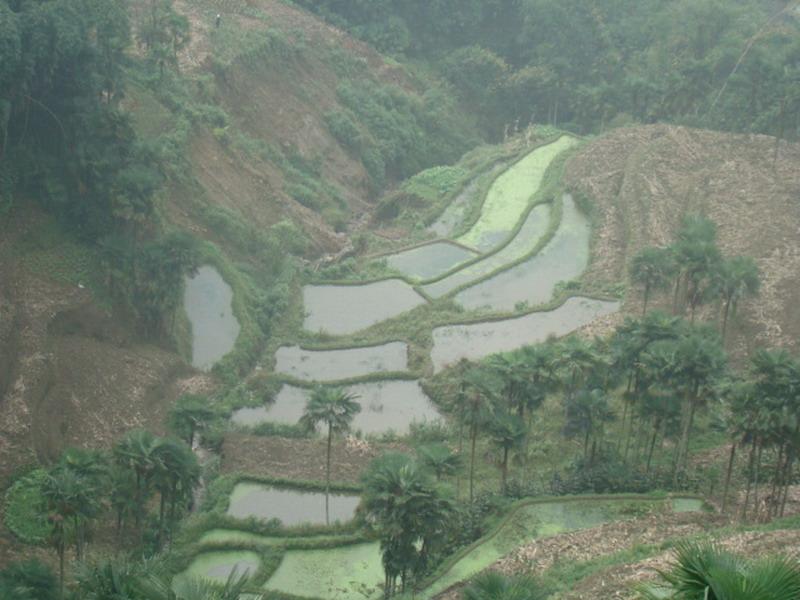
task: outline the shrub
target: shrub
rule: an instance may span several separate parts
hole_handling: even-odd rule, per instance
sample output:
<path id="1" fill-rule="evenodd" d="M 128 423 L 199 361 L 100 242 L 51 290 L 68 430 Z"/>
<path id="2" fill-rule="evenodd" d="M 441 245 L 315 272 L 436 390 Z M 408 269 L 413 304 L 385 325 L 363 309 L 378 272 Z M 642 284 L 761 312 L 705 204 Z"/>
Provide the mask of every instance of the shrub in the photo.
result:
<path id="1" fill-rule="evenodd" d="M 47 471 L 38 469 L 18 480 L 6 491 L 6 500 L 4 521 L 9 530 L 25 543 L 36 544 L 42 543 L 46 538 L 49 532 L 49 527 L 43 509 L 43 499 L 41 495 L 41 488 L 47 476 Z"/>

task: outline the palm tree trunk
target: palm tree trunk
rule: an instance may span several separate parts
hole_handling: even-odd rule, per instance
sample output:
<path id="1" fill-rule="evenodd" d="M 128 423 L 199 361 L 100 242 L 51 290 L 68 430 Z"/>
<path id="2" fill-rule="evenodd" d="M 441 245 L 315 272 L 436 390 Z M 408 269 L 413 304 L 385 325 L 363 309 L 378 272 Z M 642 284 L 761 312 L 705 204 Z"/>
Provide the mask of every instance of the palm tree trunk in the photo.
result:
<path id="1" fill-rule="evenodd" d="M 725 513 L 727 508 L 728 498 L 733 466 L 737 447 L 737 443 L 733 442 L 730 453 L 726 473 L 723 493 L 722 508 L 722 512 Z"/>
<path id="2" fill-rule="evenodd" d="M 326 525 L 330 525 L 329 510 L 330 479 L 331 456 L 332 440 L 332 425 L 329 423 L 327 442 L 326 465 L 325 503 Z"/>
<path id="3" fill-rule="evenodd" d="M 508 460 L 509 450 L 507 447 L 503 449 L 503 458 L 501 470 L 501 493 L 505 494 L 507 490 L 507 480 Z"/>
<path id="4" fill-rule="evenodd" d="M 756 441 L 755 437 L 751 443 L 751 448 L 748 463 L 748 470 L 745 500 L 741 512 L 741 520 L 745 522 L 751 492 L 752 482 L 752 477 L 755 460 Z"/>
<path id="5" fill-rule="evenodd" d="M 59 598 L 62 600 L 64 599 L 64 592 L 65 570 L 65 549 L 62 544 L 58 547 L 59 561 Z"/>
<path id="6" fill-rule="evenodd" d="M 759 498 L 759 487 L 760 467 L 762 459 L 763 444 L 759 442 L 755 466 L 754 483 L 754 518 L 757 522 L 760 513 Z"/>
<path id="7" fill-rule="evenodd" d="M 723 319 L 721 333 L 721 337 L 723 346 L 726 338 L 727 325 L 729 316 L 729 312 L 731 300 L 728 298 L 725 303 L 723 313 Z"/>
<path id="8" fill-rule="evenodd" d="M 474 474 L 475 458 L 476 448 L 477 428 L 477 424 L 472 424 L 471 429 L 471 452 L 470 463 L 469 486 L 469 498 L 471 504 L 474 496 Z"/>
<path id="9" fill-rule="evenodd" d="M 656 419 L 653 428 L 653 433 L 650 444 L 646 464 L 646 473 L 650 473 L 651 463 L 652 459 L 660 425 L 659 419 Z"/>
<path id="10" fill-rule="evenodd" d="M 794 453 L 790 451 L 790 455 L 787 460 L 786 469 L 786 473 L 784 477 L 784 484 L 779 515 L 783 518 L 788 497 L 788 493 L 791 482 L 792 470 L 794 458 Z"/>
<path id="11" fill-rule="evenodd" d="M 645 316 L 647 312 L 647 309 L 650 292 L 650 286 L 646 285 L 644 290 L 643 307 L 642 316 Z"/>

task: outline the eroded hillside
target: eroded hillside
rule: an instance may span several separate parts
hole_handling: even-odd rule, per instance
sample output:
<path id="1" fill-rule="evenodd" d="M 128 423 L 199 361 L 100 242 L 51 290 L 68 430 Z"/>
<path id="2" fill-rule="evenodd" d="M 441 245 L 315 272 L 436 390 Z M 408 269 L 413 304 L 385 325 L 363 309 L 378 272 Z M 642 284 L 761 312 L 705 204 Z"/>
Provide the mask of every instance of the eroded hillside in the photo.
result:
<path id="1" fill-rule="evenodd" d="M 596 209 L 596 231 L 590 280 L 614 282 L 625 280 L 628 261 L 645 245 L 668 245 L 685 213 L 707 214 L 718 226 L 719 245 L 725 255 L 746 255 L 756 258 L 762 274 L 760 298 L 742 304 L 739 323 L 731 343 L 741 355 L 755 347 L 772 346 L 796 347 L 800 332 L 800 313 L 795 309 L 800 295 L 800 145 L 781 142 L 777 150 L 775 137 L 726 134 L 668 126 L 652 126 L 616 130 L 584 146 L 567 164 L 565 179 L 568 186 L 592 199 Z M 624 307 L 633 314 L 641 309 L 632 287 Z M 708 316 L 718 307 L 706 306 Z M 668 307 L 668 293 L 662 299 Z"/>

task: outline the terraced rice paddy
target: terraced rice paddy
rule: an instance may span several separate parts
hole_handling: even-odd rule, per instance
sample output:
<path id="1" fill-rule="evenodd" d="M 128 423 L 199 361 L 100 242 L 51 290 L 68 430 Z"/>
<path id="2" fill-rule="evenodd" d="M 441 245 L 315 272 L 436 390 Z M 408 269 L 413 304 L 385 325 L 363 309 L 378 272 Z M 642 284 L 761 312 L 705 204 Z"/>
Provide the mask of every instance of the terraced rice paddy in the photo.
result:
<path id="1" fill-rule="evenodd" d="M 197 368 L 207 370 L 232 350 L 240 331 L 240 326 L 232 310 L 233 291 L 213 267 L 207 265 L 199 268 L 195 276 L 185 279 L 184 300 L 184 308 L 192 328 L 192 365 Z"/>
<path id="2" fill-rule="evenodd" d="M 468 309 L 488 308 L 497 311 L 511 311 L 521 302 L 533 306 L 550 302 L 557 284 L 561 281 L 568 281 L 579 277 L 588 265 L 591 228 L 587 218 L 578 210 L 571 196 L 567 195 L 563 199 L 562 218 L 555 235 L 543 249 L 530 259 L 495 276 L 462 291 L 455 296 L 455 301 Z"/>
<path id="3" fill-rule="evenodd" d="M 513 230 L 527 209 L 534 193 L 539 189 L 547 169 L 555 157 L 565 150 L 577 144 L 578 140 L 569 136 L 563 136 L 557 141 L 534 150 L 498 177 L 490 189 L 484 202 L 479 218 L 469 231 L 458 239 L 460 243 L 484 252 L 489 250 L 501 243 Z"/>
<path id="4" fill-rule="evenodd" d="M 347 392 L 354 394 L 361 409 L 353 421 L 352 429 L 367 434 L 380 434 L 392 431 L 401 434 L 407 433 L 412 422 L 431 422 L 441 419 L 439 414 L 417 381 L 392 380 L 388 381 L 353 385 L 345 388 Z M 234 413 L 233 419 L 236 423 L 246 425 L 255 425 L 262 422 L 293 424 L 297 423 L 302 415 L 311 393 L 309 390 L 288 385 L 284 385 L 271 405 L 256 409 L 243 409 Z"/>
<path id="5" fill-rule="evenodd" d="M 595 300 L 587 298 L 575 297 L 569 299 L 560 307 L 550 311 L 536 312 L 519 317 L 508 319 L 434 328 L 433 335 L 434 344 L 431 356 L 436 373 L 448 366 L 454 364 L 461 359 L 478 360 L 495 353 L 511 351 L 527 345 L 543 342 L 550 336 L 564 336 L 601 317 L 616 312 L 619 308 L 619 302 Z"/>
<path id="6" fill-rule="evenodd" d="M 454 585 L 467 580 L 492 564 L 497 560 L 532 539 L 546 537 L 570 531 L 594 527 L 604 523 L 625 517 L 625 510 L 633 506 L 645 507 L 649 505 L 654 508 L 664 502 L 645 500 L 575 500 L 529 504 L 518 509 L 495 534 L 490 536 L 460 557 L 449 569 L 421 594 L 421 598 L 431 598 Z M 684 499 L 680 506 L 686 512 L 701 510 L 703 501 Z M 677 511 L 678 505 L 673 503 L 673 509 Z"/>
<path id="7" fill-rule="evenodd" d="M 303 297 L 306 316 L 303 327 L 309 331 L 326 333 L 332 335 L 342 335 L 355 333 L 370 326 L 403 313 L 425 303 L 425 299 L 406 283 L 398 278 L 362 285 L 308 285 L 303 288 Z"/>
<path id="8" fill-rule="evenodd" d="M 286 346 L 279 348 L 276 354 L 276 373 L 285 374 L 300 380 L 321 382 L 341 380 L 383 372 L 399 372 L 408 370 L 408 345 L 402 342 L 393 342 L 382 345 L 369 347 L 319 351 L 305 350 L 297 346 Z"/>
<path id="9" fill-rule="evenodd" d="M 529 214 L 519 232 L 507 245 L 497 252 L 481 260 L 469 265 L 450 275 L 440 280 L 421 287 L 423 291 L 432 298 L 439 298 L 458 288 L 496 271 L 522 258 L 534 250 L 548 230 L 551 214 L 551 207 L 548 203 L 534 207 Z"/>
<path id="10" fill-rule="evenodd" d="M 178 590 L 189 578 L 202 578 L 220 582 L 226 581 L 232 572 L 242 575 L 246 573 L 254 574 L 259 569 L 261 564 L 259 556 L 255 552 L 245 551 L 221 551 L 217 552 L 205 552 L 197 555 L 187 569 L 175 578 L 173 585 Z"/>
<path id="11" fill-rule="evenodd" d="M 277 570 L 265 585 L 265 589 L 301 597 L 314 598 L 322 598 L 328 600 L 351 600 L 355 598 L 372 598 L 379 594 L 379 585 L 383 580 L 383 571 L 378 543 L 369 543 L 318 550 L 293 550 L 286 553 Z"/>
<path id="12" fill-rule="evenodd" d="M 279 519 L 284 526 L 293 526 L 303 524 L 325 524 L 325 494 L 316 492 L 304 492 L 286 489 L 281 489 L 257 483 L 241 482 L 236 485 L 230 497 L 228 515 L 242 519 L 252 517 L 264 520 Z M 359 495 L 331 493 L 329 501 L 330 520 L 344 522 L 352 520 L 360 500 Z"/>
<path id="13" fill-rule="evenodd" d="M 388 266 L 412 279 L 422 281 L 439 277 L 463 263 L 477 257 L 477 253 L 449 242 L 437 242 L 390 255 L 386 259 Z"/>

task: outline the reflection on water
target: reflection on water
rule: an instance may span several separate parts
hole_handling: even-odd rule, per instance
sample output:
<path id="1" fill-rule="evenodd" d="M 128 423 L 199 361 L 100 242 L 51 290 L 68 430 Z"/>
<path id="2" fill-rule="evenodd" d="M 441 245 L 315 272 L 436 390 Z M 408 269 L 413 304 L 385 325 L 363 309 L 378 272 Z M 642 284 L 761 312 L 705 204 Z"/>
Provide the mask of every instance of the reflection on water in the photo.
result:
<path id="1" fill-rule="evenodd" d="M 287 527 L 305 523 L 316 524 L 325 524 L 325 493 L 305 492 L 277 488 L 255 483 L 243 482 L 236 485 L 231 495 L 228 514 L 237 518 L 253 517 L 265 520 L 278 519 Z M 332 523 L 337 521 L 346 522 L 352 519 L 360 500 L 358 495 L 331 493 L 329 500 L 330 519 Z"/>
<path id="2" fill-rule="evenodd" d="M 402 342 L 393 342 L 382 345 L 363 348 L 317 351 L 304 350 L 297 346 L 286 346 L 279 348 L 276 354 L 276 365 L 275 372 L 288 375 L 304 381 L 334 381 L 367 375 L 380 372 L 397 372 L 406 371 L 408 367 L 407 361 L 408 345 Z"/>
<path id="3" fill-rule="evenodd" d="M 354 385 L 346 387 L 346 391 L 357 396 L 356 402 L 361 406 L 361 412 L 356 415 L 351 427 L 355 431 L 360 431 L 365 434 L 378 434 L 393 431 L 399 434 L 407 433 L 412 422 L 433 422 L 441 417 L 417 381 L 402 381 L 398 380 Z M 232 418 L 235 423 L 242 425 L 255 425 L 266 421 L 285 424 L 294 424 L 299 422 L 312 391 L 288 385 L 284 385 L 271 405 L 254 409 L 242 409 L 234 413 Z"/>
<path id="4" fill-rule="evenodd" d="M 455 300 L 469 310 L 485 307 L 498 311 L 512 311 L 517 304 L 525 302 L 531 307 L 551 301 L 557 282 L 573 280 L 580 276 L 588 265 L 591 230 L 589 221 L 577 208 L 571 196 L 565 195 L 563 202 L 562 218 L 556 233 L 550 242 L 538 253 L 530 259 L 485 281 L 464 290 L 455 296 Z"/>
<path id="5" fill-rule="evenodd" d="M 569 298 L 562 306 L 550 311 L 532 313 L 516 318 L 463 325 L 447 326 L 434 329 L 433 333 L 434 345 L 431 356 L 436 373 L 463 358 L 478 360 L 495 353 L 514 350 L 524 346 L 542 342 L 551 336 L 563 336 L 590 323 L 597 318 L 619 311 L 619 302 L 611 302 L 578 297 Z"/>
<path id="6" fill-rule="evenodd" d="M 232 310 L 233 291 L 212 266 L 199 267 L 196 276 L 185 279 L 184 304 L 185 310 L 192 327 L 192 365 L 201 369 L 209 369 L 219 360 L 233 349 L 240 330 L 240 326 Z"/>
<path id="7" fill-rule="evenodd" d="M 353 333 L 412 309 L 426 302 L 410 285 L 399 279 L 390 279 L 369 284 L 341 286 L 331 285 L 309 285 L 304 287 L 303 292 L 306 315 L 303 328 L 312 332 L 323 332 L 333 335 L 341 335 Z"/>

